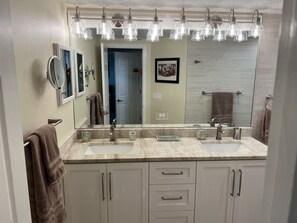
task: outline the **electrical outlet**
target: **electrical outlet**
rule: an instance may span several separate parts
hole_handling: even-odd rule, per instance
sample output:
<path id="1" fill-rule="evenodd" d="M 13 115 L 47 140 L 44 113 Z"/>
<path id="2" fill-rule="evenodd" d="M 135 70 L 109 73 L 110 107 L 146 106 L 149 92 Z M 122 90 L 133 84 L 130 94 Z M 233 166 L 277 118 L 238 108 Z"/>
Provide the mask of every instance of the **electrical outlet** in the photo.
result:
<path id="1" fill-rule="evenodd" d="M 162 96 L 161 93 L 153 93 L 153 99 L 157 100 L 161 100 Z"/>
<path id="2" fill-rule="evenodd" d="M 168 120 L 168 112 L 156 112 L 156 120 Z"/>

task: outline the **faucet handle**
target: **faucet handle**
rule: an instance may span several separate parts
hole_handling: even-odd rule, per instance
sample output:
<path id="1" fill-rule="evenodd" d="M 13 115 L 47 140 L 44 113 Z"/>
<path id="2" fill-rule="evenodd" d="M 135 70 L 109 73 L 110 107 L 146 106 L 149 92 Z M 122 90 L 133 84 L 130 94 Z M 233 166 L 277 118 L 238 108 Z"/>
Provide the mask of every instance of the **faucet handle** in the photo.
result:
<path id="1" fill-rule="evenodd" d="M 116 120 L 116 119 L 117 118 L 113 119 L 112 124 L 115 128 L 117 123 Z"/>

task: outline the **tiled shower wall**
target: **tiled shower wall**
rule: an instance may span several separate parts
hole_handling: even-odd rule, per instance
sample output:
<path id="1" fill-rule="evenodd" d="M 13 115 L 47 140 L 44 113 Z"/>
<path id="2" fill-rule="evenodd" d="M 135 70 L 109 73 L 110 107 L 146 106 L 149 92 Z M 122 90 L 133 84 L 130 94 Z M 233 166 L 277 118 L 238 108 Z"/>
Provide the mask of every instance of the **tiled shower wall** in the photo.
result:
<path id="1" fill-rule="evenodd" d="M 277 61 L 279 40 L 280 35 L 281 15 L 264 15 L 264 31 L 260 39 L 260 42 L 258 56 L 256 72 L 256 78 L 255 87 L 253 108 L 252 125 L 252 136 L 258 139 L 262 138 L 261 137 L 261 133 L 264 111 L 265 113 L 265 105 L 266 95 L 273 95 Z M 267 106 L 271 106 L 270 104 Z"/>
<path id="2" fill-rule="evenodd" d="M 233 119 L 234 126 L 250 126 L 251 120 L 251 115 L 253 99 L 253 93 L 258 46 L 258 39 L 253 38 L 240 43 L 234 42 L 231 38 L 223 42 L 216 42 L 209 39 L 200 42 L 188 41 L 188 63 L 187 80 L 186 103 L 186 118 L 185 123 L 206 123 L 211 120 L 212 103 L 212 99 L 211 95 L 202 95 L 202 91 L 211 92 L 232 92 L 241 91 L 242 94 L 234 96 Z M 199 60 L 199 63 L 195 63 L 194 60 Z"/>

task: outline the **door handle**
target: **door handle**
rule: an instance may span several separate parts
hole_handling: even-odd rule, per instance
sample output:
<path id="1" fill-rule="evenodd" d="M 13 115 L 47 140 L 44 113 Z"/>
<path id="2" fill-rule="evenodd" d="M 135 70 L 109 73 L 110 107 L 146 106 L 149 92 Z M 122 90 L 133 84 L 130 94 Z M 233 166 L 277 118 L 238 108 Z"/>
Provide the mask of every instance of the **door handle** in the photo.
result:
<path id="1" fill-rule="evenodd" d="M 243 170 L 239 169 L 240 177 L 239 186 L 239 190 L 237 194 L 239 196 L 241 196 L 242 180 L 242 171 Z"/>
<path id="2" fill-rule="evenodd" d="M 232 170 L 233 176 L 232 190 L 231 194 L 229 195 L 234 196 L 235 180 L 235 170 Z"/>
<path id="3" fill-rule="evenodd" d="M 105 188 L 104 184 L 105 186 L 104 179 L 104 173 L 102 173 L 102 200 L 105 201 L 105 191 L 104 186 Z"/>
<path id="4" fill-rule="evenodd" d="M 109 195 L 110 200 L 112 200 L 112 194 L 111 189 L 112 191 L 112 184 L 111 186 L 112 183 L 111 176 L 112 178 L 111 173 L 110 171 L 109 176 L 109 193 L 110 197 Z"/>
<path id="5" fill-rule="evenodd" d="M 119 99 L 117 99 L 117 102 L 123 102 L 123 100 Z"/>

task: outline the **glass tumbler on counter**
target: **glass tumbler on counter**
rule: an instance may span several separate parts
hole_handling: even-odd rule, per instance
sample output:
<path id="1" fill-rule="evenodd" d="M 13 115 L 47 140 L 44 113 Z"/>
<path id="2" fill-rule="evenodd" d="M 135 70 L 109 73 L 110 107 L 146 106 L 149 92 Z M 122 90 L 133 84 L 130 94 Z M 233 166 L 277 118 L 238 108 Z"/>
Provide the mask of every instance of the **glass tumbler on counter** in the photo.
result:
<path id="1" fill-rule="evenodd" d="M 86 142 L 90 141 L 91 137 L 91 132 L 89 131 L 82 131 L 82 142 Z"/>
<path id="2" fill-rule="evenodd" d="M 129 131 L 129 137 L 130 141 L 135 141 L 136 139 L 136 132 L 134 131 Z"/>
<path id="3" fill-rule="evenodd" d="M 197 130 L 196 134 L 196 138 L 199 140 L 205 140 L 207 135 L 207 130 L 205 129 L 200 129 L 198 130 Z"/>

